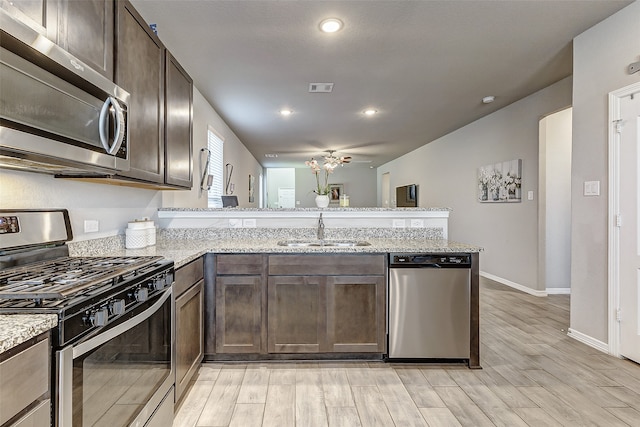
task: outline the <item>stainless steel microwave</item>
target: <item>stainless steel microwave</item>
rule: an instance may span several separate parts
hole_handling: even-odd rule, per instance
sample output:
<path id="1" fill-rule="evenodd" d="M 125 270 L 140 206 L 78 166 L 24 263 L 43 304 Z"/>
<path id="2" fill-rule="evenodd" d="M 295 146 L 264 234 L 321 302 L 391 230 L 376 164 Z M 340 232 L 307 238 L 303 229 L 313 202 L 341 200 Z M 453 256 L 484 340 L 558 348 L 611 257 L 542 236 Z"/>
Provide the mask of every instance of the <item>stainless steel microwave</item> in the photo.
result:
<path id="1" fill-rule="evenodd" d="M 128 93 L 44 37 L 0 11 L 0 167 L 50 173 L 87 175 L 93 173 L 103 174 L 129 170 L 129 151 L 127 128 Z"/>

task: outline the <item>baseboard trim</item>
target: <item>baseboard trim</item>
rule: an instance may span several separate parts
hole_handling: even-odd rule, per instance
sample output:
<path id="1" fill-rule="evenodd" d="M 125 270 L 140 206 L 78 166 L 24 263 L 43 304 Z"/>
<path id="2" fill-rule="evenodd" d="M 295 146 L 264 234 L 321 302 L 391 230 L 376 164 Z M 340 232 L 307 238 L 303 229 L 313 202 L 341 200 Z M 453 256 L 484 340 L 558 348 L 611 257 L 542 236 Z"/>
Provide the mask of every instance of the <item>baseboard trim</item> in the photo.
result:
<path id="1" fill-rule="evenodd" d="M 546 288 L 546 291 L 548 295 L 556 294 L 557 295 L 561 295 L 559 294 L 566 295 L 570 295 L 571 293 L 571 288 Z"/>
<path id="2" fill-rule="evenodd" d="M 546 297 L 548 294 L 547 290 L 541 291 L 535 290 L 517 283 L 511 281 L 491 274 L 480 270 L 480 275 L 485 278 L 490 279 L 505 285 L 518 290 L 534 296 L 542 297 Z"/>
<path id="3" fill-rule="evenodd" d="M 577 331 L 569 327 L 567 335 L 572 338 L 587 345 L 600 351 L 607 354 L 610 354 L 609 345 L 605 343 L 594 338 Z"/>

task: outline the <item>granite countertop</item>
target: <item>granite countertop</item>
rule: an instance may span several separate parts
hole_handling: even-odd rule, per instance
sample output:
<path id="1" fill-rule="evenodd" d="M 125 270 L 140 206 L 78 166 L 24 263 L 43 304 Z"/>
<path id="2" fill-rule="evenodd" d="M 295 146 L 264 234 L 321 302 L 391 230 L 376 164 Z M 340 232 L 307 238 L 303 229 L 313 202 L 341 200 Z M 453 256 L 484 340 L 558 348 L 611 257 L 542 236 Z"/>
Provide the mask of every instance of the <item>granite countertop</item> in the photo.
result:
<path id="1" fill-rule="evenodd" d="M 347 253 L 383 253 L 398 252 L 402 253 L 479 252 L 483 249 L 473 245 L 439 239 L 406 239 L 384 238 L 371 238 L 357 239 L 368 241 L 369 246 L 338 247 L 334 246 L 289 247 L 277 245 L 277 241 L 286 239 L 260 238 L 195 239 L 166 238 L 159 239 L 156 245 L 141 249 L 128 249 L 120 248 L 101 251 L 96 248 L 97 252 L 84 255 L 91 256 L 161 256 L 174 261 L 176 269 L 207 253 L 288 253 L 292 254 Z M 296 237 L 292 240 L 301 240 Z"/>
<path id="2" fill-rule="evenodd" d="M 57 325 L 58 319 L 57 314 L 10 314 L 8 315 L 0 315 L 0 353 L 4 352 L 18 345 L 51 329 Z"/>

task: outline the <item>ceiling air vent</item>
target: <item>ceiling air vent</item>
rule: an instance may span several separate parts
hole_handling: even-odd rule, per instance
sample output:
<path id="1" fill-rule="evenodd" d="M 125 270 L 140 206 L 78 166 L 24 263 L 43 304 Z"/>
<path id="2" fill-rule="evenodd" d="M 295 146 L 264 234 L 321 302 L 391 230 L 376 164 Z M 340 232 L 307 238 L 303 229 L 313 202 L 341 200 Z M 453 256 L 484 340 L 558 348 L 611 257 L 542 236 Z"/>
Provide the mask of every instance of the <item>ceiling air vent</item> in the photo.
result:
<path id="1" fill-rule="evenodd" d="M 332 83 L 310 83 L 309 86 L 309 92 L 312 93 L 331 93 L 333 89 L 334 84 Z"/>

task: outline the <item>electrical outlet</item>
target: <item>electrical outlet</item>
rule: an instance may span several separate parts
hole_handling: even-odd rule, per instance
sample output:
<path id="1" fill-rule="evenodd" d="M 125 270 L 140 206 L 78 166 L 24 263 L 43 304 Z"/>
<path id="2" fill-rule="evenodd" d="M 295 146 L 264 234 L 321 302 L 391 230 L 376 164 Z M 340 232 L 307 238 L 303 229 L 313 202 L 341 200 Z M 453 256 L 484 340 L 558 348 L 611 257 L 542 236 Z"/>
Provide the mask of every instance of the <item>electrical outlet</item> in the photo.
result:
<path id="1" fill-rule="evenodd" d="M 254 218 L 250 219 L 243 219 L 242 224 L 243 227 L 251 228 L 255 228 L 256 226 L 256 219 Z"/>
<path id="2" fill-rule="evenodd" d="M 237 218 L 232 218 L 234 219 L 229 219 L 229 227 L 232 228 L 241 228 L 242 226 L 242 220 Z"/>
<path id="3" fill-rule="evenodd" d="M 87 233 L 98 232 L 99 230 L 99 221 L 97 220 L 84 220 L 84 232 Z"/>
<path id="4" fill-rule="evenodd" d="M 424 220 L 422 219 L 411 219 L 410 222 L 410 227 L 413 228 L 423 228 L 424 226 Z"/>
<path id="5" fill-rule="evenodd" d="M 394 228 L 404 228 L 406 227 L 406 223 L 405 219 L 393 219 L 392 226 Z"/>

